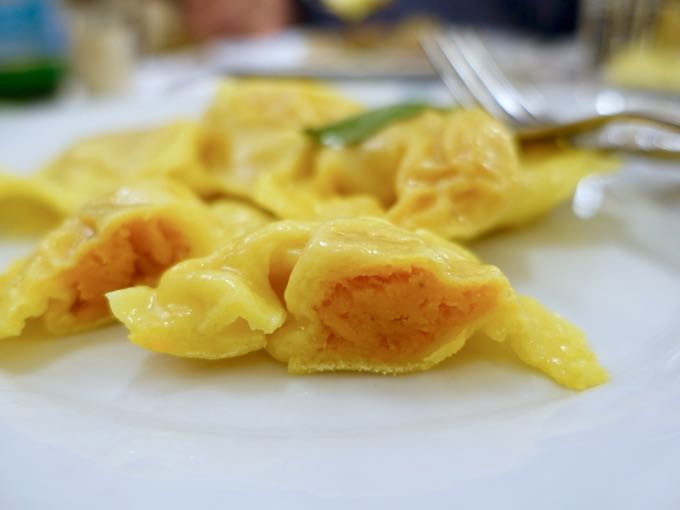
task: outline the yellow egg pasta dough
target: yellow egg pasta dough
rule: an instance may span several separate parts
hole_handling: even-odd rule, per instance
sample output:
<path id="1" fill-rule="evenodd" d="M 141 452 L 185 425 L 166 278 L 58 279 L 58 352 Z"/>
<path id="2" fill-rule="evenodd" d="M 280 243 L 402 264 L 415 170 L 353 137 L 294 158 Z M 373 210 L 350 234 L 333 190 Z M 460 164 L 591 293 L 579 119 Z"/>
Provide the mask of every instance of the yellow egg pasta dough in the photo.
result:
<path id="1" fill-rule="evenodd" d="M 92 327 L 112 319 L 104 295 L 108 291 L 144 283 L 154 283 L 164 270 L 181 260 L 208 254 L 221 242 L 269 221 L 263 213 L 241 204 L 224 204 L 208 207 L 198 200 L 185 188 L 169 181 L 150 180 L 124 187 L 87 204 L 74 215 L 46 236 L 32 255 L 16 262 L 0 277 L 0 338 L 19 335 L 29 319 L 40 320 L 51 333 L 65 333 Z"/>
<path id="2" fill-rule="evenodd" d="M 510 128 L 481 110 L 418 108 L 348 144 L 325 144 L 311 134 L 329 125 L 346 125 L 371 110 L 319 82 L 286 80 L 227 80 L 199 120 L 181 120 L 142 130 L 102 134 L 75 143 L 31 177 L 21 178 L 0 172 L 0 234 L 46 234 L 33 254 L 12 264 L 0 278 L 0 338 L 20 335 L 28 321 L 38 322 L 53 334 L 69 333 L 118 319 L 128 328 L 131 341 L 144 348 L 181 357 L 219 359 L 264 350 L 297 374 L 343 370 L 396 374 L 430 369 L 482 336 L 508 345 L 518 358 L 568 388 L 585 389 L 604 382 L 607 377 L 580 330 L 530 298 L 518 295 L 500 269 L 483 263 L 455 241 L 467 241 L 505 227 L 521 226 L 569 199 L 582 176 L 614 168 L 616 158 L 560 144 L 521 146 Z"/>
<path id="3" fill-rule="evenodd" d="M 541 370 L 566 387 L 581 389 L 602 383 L 607 377 L 578 330 L 528 298 L 519 297 L 499 269 L 482 263 L 467 250 L 426 231 L 412 232 L 376 218 L 352 218 L 320 222 L 284 221 L 270 224 L 227 244 L 207 257 L 179 263 L 163 275 L 156 288 L 141 285 L 107 294 L 114 315 L 129 328 L 131 341 L 143 347 L 178 356 L 215 359 L 236 356 L 264 348 L 293 373 L 345 370 L 398 374 L 428 369 L 459 351 L 473 336 L 482 334 L 496 341 L 507 341 L 522 360 Z"/>

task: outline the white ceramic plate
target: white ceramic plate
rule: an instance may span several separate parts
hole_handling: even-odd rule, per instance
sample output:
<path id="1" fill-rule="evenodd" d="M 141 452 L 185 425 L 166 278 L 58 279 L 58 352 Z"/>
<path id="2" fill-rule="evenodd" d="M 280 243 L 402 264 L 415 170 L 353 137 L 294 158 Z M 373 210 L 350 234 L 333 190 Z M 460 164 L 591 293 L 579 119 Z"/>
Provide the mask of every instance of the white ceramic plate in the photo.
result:
<path id="1" fill-rule="evenodd" d="M 614 176 L 589 180 L 580 187 L 576 202 L 521 230 L 487 239 L 475 247 L 487 261 L 498 264 L 520 291 L 535 296 L 586 330 L 598 355 L 611 374 L 610 383 L 583 393 L 566 391 L 538 373 L 500 355 L 487 357 L 471 348 L 430 372 L 401 377 L 348 374 L 290 377 L 284 367 L 262 355 L 217 362 L 186 361 L 148 352 L 126 342 L 124 329 L 116 326 L 65 338 L 22 338 L 0 342 L 0 509 L 147 508 L 399 508 L 678 508 L 680 504 L 680 179 L 680 167 L 632 161 Z M 151 124 L 200 111 L 206 98 L 187 95 L 170 98 L 0 112 L 0 163 L 26 173 L 78 136 L 114 128 Z M 1 240 L 1 264 L 30 249 L 30 243 Z M 388 101 L 402 93 L 392 90 L 373 90 L 373 96 Z M 562 104 L 574 104 L 565 91 Z"/>

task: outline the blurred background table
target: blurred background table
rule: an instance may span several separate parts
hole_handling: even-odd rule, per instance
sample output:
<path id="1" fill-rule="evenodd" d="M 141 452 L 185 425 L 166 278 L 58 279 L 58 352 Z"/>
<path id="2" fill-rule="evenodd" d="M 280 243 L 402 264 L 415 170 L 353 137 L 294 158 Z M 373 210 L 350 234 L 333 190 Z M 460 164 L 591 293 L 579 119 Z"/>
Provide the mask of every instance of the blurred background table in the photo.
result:
<path id="1" fill-rule="evenodd" d="M 423 82 L 436 80 L 418 44 L 425 32 L 469 25 L 480 27 L 504 69 L 518 82 L 602 83 L 602 76 L 644 88 L 654 77 L 648 70 L 657 66 L 656 88 L 671 89 L 680 66 L 658 64 L 662 51 L 665 64 L 675 58 L 680 64 L 680 47 L 676 34 L 680 18 L 679 2 L 672 0 L 584 0 L 580 2 L 538 1 L 513 2 L 504 0 L 410 2 L 406 0 L 116 0 L 10 0 L 0 5 L 0 69 L 3 79 L 0 94 L 7 98 L 44 97 L 56 92 L 59 97 L 160 93 L 196 84 L 210 76 L 243 75 L 326 78 L 349 80 L 417 80 Z M 618 51 L 623 55 L 611 74 L 604 74 L 595 64 Z"/>

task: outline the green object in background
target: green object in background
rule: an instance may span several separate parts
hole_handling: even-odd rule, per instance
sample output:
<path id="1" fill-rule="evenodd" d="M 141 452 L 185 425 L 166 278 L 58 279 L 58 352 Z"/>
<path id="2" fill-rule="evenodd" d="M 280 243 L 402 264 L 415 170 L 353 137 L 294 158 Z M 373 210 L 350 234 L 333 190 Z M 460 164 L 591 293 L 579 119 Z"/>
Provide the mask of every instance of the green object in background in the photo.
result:
<path id="1" fill-rule="evenodd" d="M 43 59 L 16 64 L 0 66 L 0 97 L 15 99 L 25 99 L 45 96 L 54 92 L 58 86 L 65 72 L 65 62 L 55 59 Z"/>
<path id="2" fill-rule="evenodd" d="M 66 40 L 61 12 L 61 2 L 54 0 L 0 0 L 0 99 L 27 99 L 45 96 L 56 90 L 65 71 Z"/>
<path id="3" fill-rule="evenodd" d="M 428 109 L 437 110 L 443 110 L 433 105 L 421 103 L 401 103 L 394 105 L 370 110 L 341 121 L 317 128 L 307 129 L 305 132 L 321 145 L 338 148 L 359 143 L 385 127 L 397 121 L 413 117 Z"/>

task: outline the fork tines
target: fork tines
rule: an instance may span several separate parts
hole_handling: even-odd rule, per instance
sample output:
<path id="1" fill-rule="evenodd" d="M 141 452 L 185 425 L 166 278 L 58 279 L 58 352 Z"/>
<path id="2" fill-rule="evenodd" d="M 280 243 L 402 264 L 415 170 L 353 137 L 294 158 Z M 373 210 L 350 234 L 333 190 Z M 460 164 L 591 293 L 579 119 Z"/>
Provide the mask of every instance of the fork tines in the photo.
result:
<path id="1" fill-rule="evenodd" d="M 536 124 L 537 119 L 528 102 L 507 77 L 495 60 L 478 33 L 472 29 L 456 29 L 447 33 L 441 32 L 426 36 L 420 43 L 429 61 L 442 80 L 456 102 L 465 106 L 479 105 L 498 118 L 520 125 Z"/>

